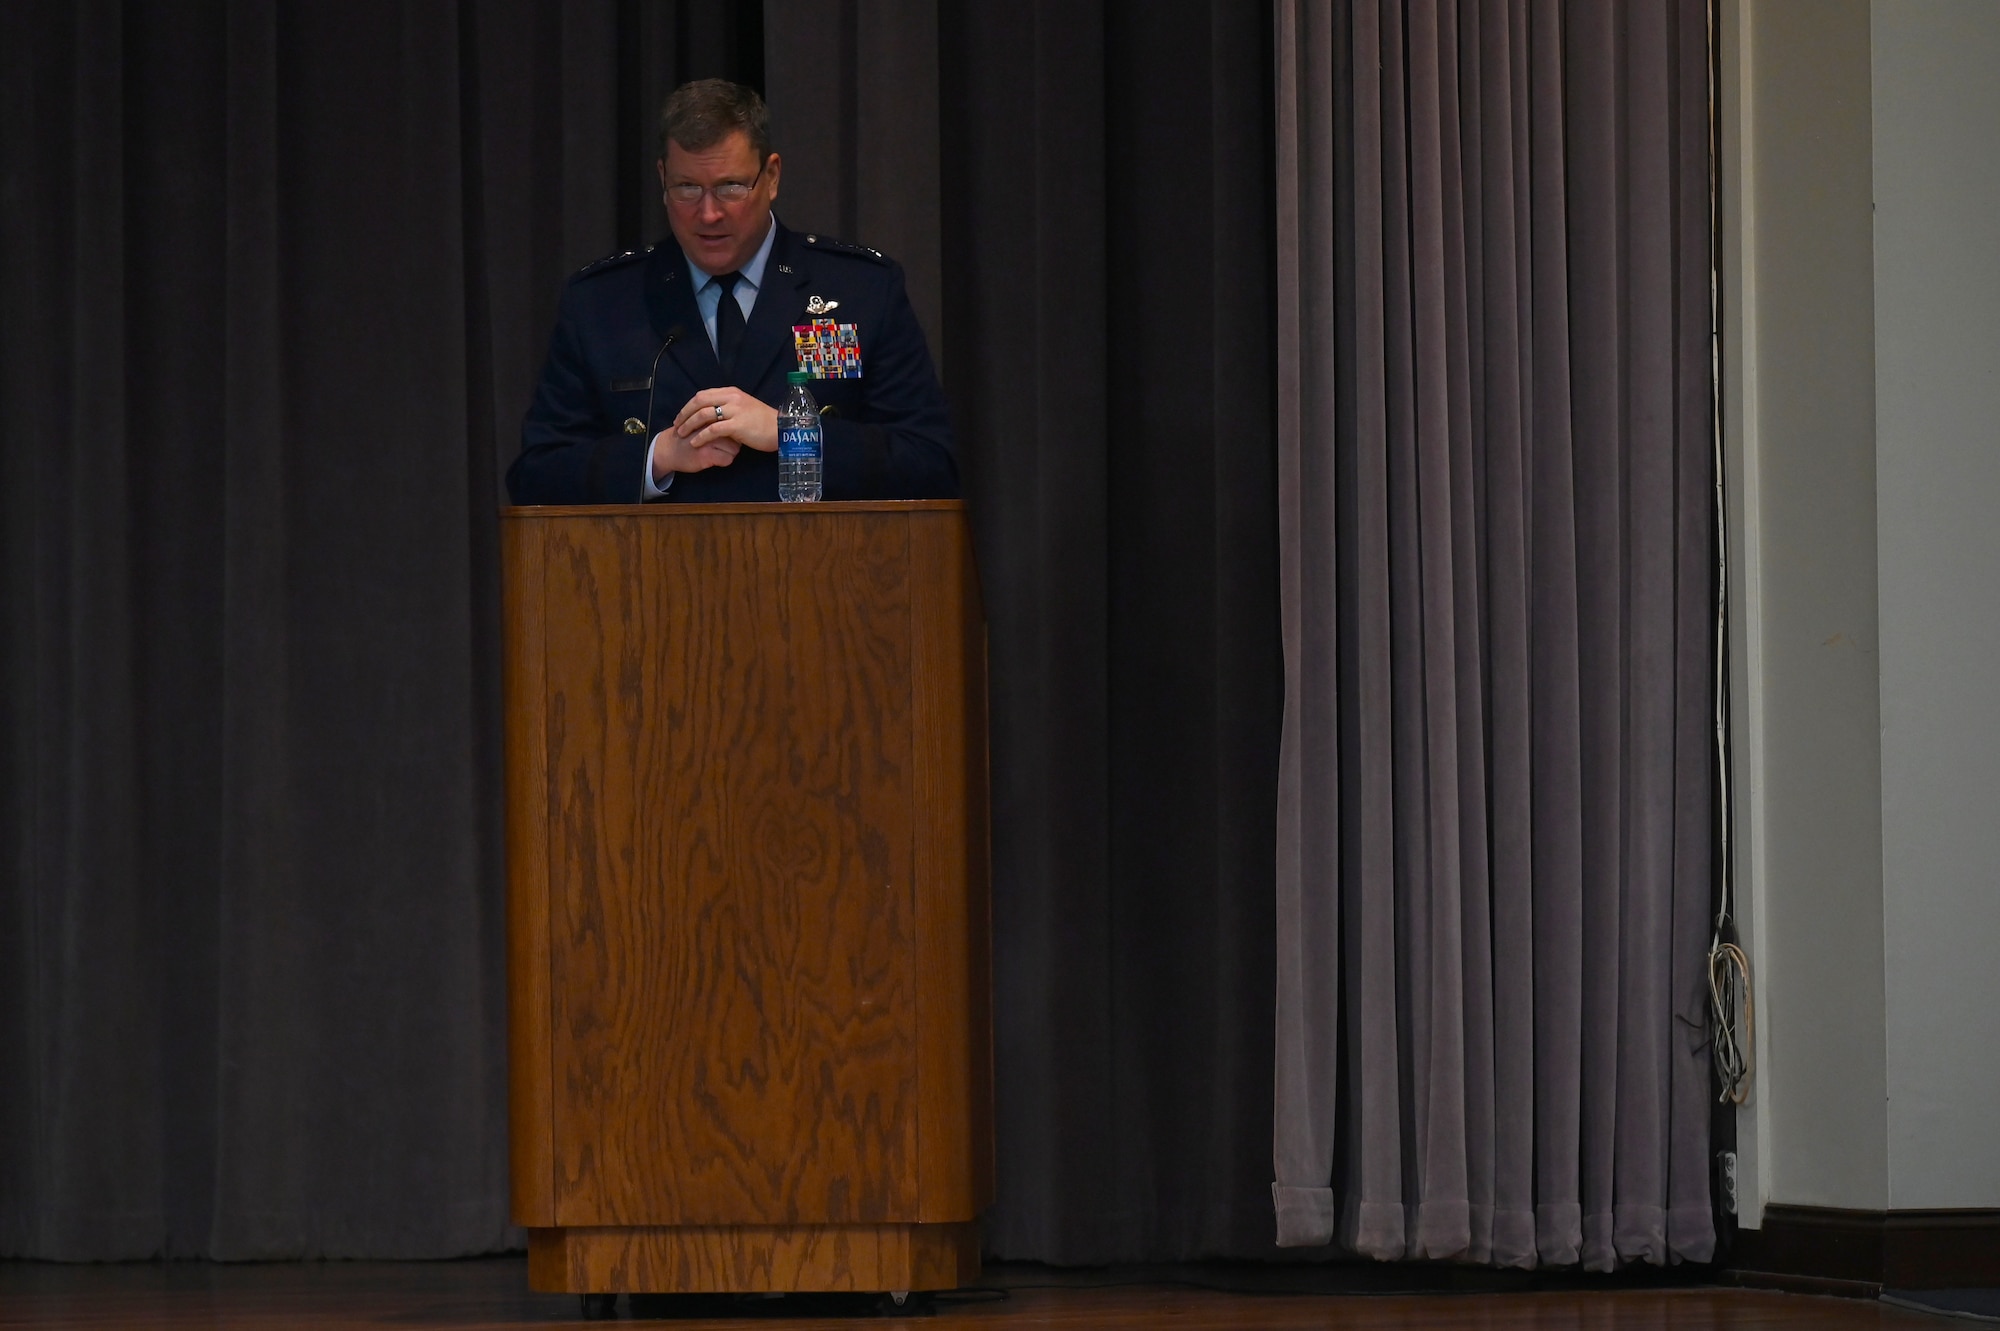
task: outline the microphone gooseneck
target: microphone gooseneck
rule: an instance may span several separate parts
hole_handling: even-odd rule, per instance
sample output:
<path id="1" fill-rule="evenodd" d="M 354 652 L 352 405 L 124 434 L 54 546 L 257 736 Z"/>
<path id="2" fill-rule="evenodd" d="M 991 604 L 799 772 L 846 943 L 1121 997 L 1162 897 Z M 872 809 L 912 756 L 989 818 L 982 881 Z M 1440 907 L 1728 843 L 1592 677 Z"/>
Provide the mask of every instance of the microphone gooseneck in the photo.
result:
<path id="1" fill-rule="evenodd" d="M 653 415 L 659 362 L 669 347 L 673 345 L 683 333 L 683 326 L 677 325 L 668 330 L 661 345 L 653 358 L 648 377 L 648 399 L 646 417 L 647 440 L 649 449 L 656 432 L 653 427 Z"/>

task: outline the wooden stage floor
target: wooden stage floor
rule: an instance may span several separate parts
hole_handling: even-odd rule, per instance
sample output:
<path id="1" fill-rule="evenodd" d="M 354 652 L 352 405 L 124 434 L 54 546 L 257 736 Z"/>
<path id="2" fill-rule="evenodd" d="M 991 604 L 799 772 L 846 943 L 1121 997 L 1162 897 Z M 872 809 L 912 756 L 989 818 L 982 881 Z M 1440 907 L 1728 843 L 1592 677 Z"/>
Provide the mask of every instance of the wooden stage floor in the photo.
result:
<path id="1" fill-rule="evenodd" d="M 1006 1267 L 992 1273 L 990 1282 L 1005 1289 L 940 1306 L 935 1316 L 903 1320 L 916 1331 L 1002 1331 L 1006 1328 L 1172 1328 L 1176 1331 L 1231 1331 L 1236 1328 L 1453 1329 L 1559 1328 L 1563 1331 L 1650 1331 L 1880 1328 L 1949 1331 L 1952 1321 L 1867 1301 L 1716 1287 L 1570 1289 L 1538 1292 L 1389 1294 L 1234 1293 L 1190 1284 L 1092 1282 L 1092 1277 Z M 165 1264 L 95 1265 L 0 1263 L 0 1328 L 260 1328 L 265 1327 L 453 1329 L 604 1326 L 581 1320 L 575 1298 L 528 1293 L 524 1260 L 503 1258 L 437 1263 Z M 803 1319 L 768 1315 L 655 1322 L 679 1328 L 784 1328 L 898 1324 L 884 1319 Z"/>

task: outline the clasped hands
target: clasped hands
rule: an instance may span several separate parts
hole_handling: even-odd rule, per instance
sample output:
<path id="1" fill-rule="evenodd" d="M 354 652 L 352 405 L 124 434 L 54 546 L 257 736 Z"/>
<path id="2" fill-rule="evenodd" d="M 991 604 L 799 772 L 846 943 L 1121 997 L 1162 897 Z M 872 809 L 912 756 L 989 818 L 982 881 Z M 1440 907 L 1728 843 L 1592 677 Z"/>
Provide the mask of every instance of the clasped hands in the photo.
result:
<path id="1" fill-rule="evenodd" d="M 775 409 L 738 388 L 727 387 L 698 391 L 679 412 L 672 426 L 658 433 L 653 442 L 652 457 L 656 485 L 675 472 L 696 472 L 732 463 L 743 447 L 774 453 L 778 445 L 778 417 Z"/>

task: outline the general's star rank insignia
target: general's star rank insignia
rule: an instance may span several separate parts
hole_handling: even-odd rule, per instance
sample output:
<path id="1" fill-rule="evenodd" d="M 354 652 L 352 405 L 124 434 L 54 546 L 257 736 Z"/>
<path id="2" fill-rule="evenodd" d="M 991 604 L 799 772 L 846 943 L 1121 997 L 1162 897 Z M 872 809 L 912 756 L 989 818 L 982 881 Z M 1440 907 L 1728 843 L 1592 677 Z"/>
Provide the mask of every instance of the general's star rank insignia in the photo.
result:
<path id="1" fill-rule="evenodd" d="M 831 318 L 815 318 L 810 324 L 793 326 L 799 369 L 816 379 L 861 378 L 863 371 L 857 324 L 838 324 Z"/>

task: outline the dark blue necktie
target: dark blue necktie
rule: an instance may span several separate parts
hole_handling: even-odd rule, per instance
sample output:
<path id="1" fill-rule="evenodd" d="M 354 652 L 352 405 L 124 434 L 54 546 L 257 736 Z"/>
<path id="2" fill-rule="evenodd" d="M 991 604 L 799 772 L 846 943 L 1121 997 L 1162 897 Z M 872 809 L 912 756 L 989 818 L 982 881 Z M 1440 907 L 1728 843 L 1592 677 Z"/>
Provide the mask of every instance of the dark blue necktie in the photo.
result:
<path id="1" fill-rule="evenodd" d="M 725 375 L 732 373 L 734 361 L 745 331 L 745 322 L 741 308 L 734 292 L 741 275 L 735 272 L 716 275 L 714 280 L 720 292 L 716 315 L 716 346 L 719 363 Z"/>

